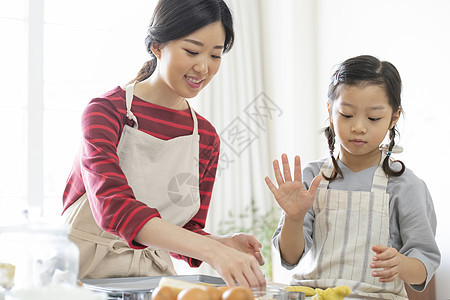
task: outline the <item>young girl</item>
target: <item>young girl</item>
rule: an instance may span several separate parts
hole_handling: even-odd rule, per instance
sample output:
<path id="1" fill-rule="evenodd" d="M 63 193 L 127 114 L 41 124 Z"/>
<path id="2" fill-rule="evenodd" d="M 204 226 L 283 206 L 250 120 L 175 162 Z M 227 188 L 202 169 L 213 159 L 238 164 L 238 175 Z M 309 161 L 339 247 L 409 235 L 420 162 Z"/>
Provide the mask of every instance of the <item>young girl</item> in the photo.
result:
<path id="1" fill-rule="evenodd" d="M 440 253 L 435 241 L 436 218 L 431 197 L 424 182 L 420 179 L 400 161 L 393 160 L 391 153 L 395 150 L 396 124 L 401 114 L 401 80 L 398 71 L 391 63 L 369 56 L 359 56 L 347 60 L 341 64 L 333 76 L 328 93 L 328 109 L 330 124 L 325 130 L 331 156 L 308 164 L 301 175 L 300 156 L 295 156 L 294 175 L 292 180 L 287 155 L 282 155 L 283 172 L 276 159 L 273 164 L 278 189 L 266 176 L 266 183 L 284 212 L 279 225 L 273 236 L 273 244 L 280 252 L 282 264 L 287 270 L 296 267 L 297 272 L 292 277 L 291 284 L 322 288 L 347 285 L 352 289 L 352 297 L 368 299 L 407 299 L 404 283 L 421 292 L 435 272 L 440 262 Z M 383 147 L 379 146 L 389 132 L 389 144 Z M 335 153 L 335 141 L 339 146 L 339 151 Z"/>
<path id="2" fill-rule="evenodd" d="M 222 55 L 231 49 L 234 38 L 232 16 L 224 0 L 160 0 L 156 6 L 145 43 L 152 59 L 145 64 L 135 79 L 123 87 L 117 87 L 89 103 L 82 116 L 82 145 L 69 177 L 63 197 L 64 213 L 71 228 L 71 239 L 80 247 L 80 278 L 95 278 L 160 275 L 175 275 L 170 255 L 187 261 L 193 268 L 205 261 L 218 271 L 228 285 L 265 286 L 265 279 L 259 267 L 264 262 L 259 250 L 261 245 L 254 236 L 243 234 L 224 236 L 213 236 L 203 231 L 208 210 L 217 167 L 220 141 L 214 127 L 204 118 L 195 113 L 185 98 L 194 98 L 210 81 L 219 70 Z"/>

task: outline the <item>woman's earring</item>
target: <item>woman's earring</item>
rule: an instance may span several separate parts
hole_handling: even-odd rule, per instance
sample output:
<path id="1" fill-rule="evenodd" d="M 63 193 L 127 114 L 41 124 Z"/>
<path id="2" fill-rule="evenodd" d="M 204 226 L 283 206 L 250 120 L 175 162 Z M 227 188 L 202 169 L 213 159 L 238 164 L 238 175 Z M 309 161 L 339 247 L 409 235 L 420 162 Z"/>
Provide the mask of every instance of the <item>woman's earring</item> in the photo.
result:
<path id="1" fill-rule="evenodd" d="M 152 48 L 151 51 L 154 56 L 159 59 L 160 58 L 160 54 L 157 48 Z"/>

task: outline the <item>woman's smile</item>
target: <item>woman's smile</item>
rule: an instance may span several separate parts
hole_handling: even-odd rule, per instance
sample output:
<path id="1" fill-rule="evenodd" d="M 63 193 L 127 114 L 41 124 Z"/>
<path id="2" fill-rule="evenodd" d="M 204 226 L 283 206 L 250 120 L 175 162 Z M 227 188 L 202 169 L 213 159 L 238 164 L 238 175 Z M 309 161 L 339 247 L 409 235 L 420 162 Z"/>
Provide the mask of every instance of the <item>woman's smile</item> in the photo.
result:
<path id="1" fill-rule="evenodd" d="M 193 89 L 200 89 L 204 80 L 204 79 L 198 77 L 185 75 L 185 78 L 188 85 Z"/>

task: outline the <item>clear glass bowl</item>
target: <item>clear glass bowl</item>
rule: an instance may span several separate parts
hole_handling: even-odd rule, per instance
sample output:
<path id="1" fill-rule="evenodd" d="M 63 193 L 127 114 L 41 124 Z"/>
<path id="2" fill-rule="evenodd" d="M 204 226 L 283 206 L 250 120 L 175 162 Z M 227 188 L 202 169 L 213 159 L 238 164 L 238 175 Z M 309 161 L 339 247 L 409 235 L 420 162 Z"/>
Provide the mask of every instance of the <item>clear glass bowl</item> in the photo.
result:
<path id="1" fill-rule="evenodd" d="M 3 276 L 0 288 L 15 290 L 47 286 L 51 284 L 63 284 L 76 285 L 77 281 L 79 264 L 79 249 L 68 237 L 69 227 L 65 224 L 58 224 L 33 221 L 28 221 L 21 224 L 7 227 L 0 227 L 0 266 L 4 268 L 0 272 Z M 11 269 L 13 269 L 13 275 L 11 279 Z"/>
<path id="2" fill-rule="evenodd" d="M 265 290 L 259 290 L 253 289 L 253 292 L 255 299 L 262 300 L 303 300 L 306 298 L 305 297 L 304 293 L 300 292 L 288 292 L 282 287 L 277 286 L 267 285 Z"/>

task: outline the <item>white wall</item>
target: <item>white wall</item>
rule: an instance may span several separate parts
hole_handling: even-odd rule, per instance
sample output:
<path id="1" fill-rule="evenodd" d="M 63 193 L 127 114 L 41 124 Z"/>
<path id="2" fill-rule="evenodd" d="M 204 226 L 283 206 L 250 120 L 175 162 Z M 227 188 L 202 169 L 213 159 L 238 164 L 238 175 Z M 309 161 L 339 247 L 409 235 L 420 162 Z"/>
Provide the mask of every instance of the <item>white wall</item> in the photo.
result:
<path id="1" fill-rule="evenodd" d="M 405 150 L 400 158 L 421 178 L 427 183 L 433 198 L 438 219 L 437 239 L 442 255 L 442 262 L 436 276 L 437 284 L 437 299 L 446 299 L 450 297 L 450 263 L 448 256 L 450 245 L 448 238 L 450 222 L 446 214 L 450 207 L 445 179 L 450 166 L 449 156 L 450 142 L 446 119 L 450 108 L 450 97 L 447 89 L 448 79 L 450 44 L 448 38 L 450 30 L 450 1 L 413 1 L 409 0 L 343 1 L 321 0 L 318 5 L 318 64 L 319 86 L 324 98 L 332 65 L 348 57 L 360 54 L 371 54 L 392 62 L 398 68 L 403 80 L 402 102 L 406 115 L 400 126 L 401 142 Z"/>
<path id="2" fill-rule="evenodd" d="M 265 20 L 261 29 L 264 41 L 264 68 L 266 93 L 283 109 L 283 116 L 279 118 L 271 129 L 272 140 L 271 147 L 272 159 L 280 159 L 281 153 L 286 153 L 292 162 L 294 155 L 299 154 L 303 163 L 320 158 L 326 153 L 327 146 L 320 132 L 325 123 L 321 116 L 321 111 L 326 109 L 326 103 L 319 101 L 317 82 L 318 84 L 317 51 L 316 0 L 293 0 L 273 1 L 267 0 L 262 2 L 262 19 Z M 293 271 L 287 271 L 281 267 L 277 253 L 273 250 L 273 282 L 288 284 Z M 266 163 L 271 165 L 271 160 Z"/>
<path id="3" fill-rule="evenodd" d="M 423 1 L 395 0 L 323 0 L 311 1 L 284 0 L 275 5 L 265 1 L 271 12 L 268 18 L 269 29 L 267 39 L 271 55 L 267 63 L 268 71 L 281 70 L 284 77 L 289 77 L 285 85 L 280 78 L 272 87 L 274 95 L 283 93 L 293 101 L 284 100 L 290 111 L 276 130 L 280 136 L 274 154 L 284 151 L 290 153 L 299 153 L 308 160 L 323 156 L 325 141 L 322 137 L 318 139 L 312 134 L 326 123 L 326 92 L 333 66 L 350 57 L 362 54 L 370 54 L 392 62 L 399 70 L 403 80 L 403 105 L 406 115 L 399 125 L 401 137 L 400 143 L 406 151 L 399 157 L 421 178 L 427 183 L 433 198 L 438 220 L 437 239 L 442 255 L 442 262 L 436 276 L 437 284 L 437 300 L 450 298 L 450 287 L 447 283 L 450 278 L 450 242 L 448 238 L 450 223 L 447 213 L 450 207 L 445 179 L 450 166 L 449 152 L 450 142 L 446 119 L 450 108 L 449 84 L 450 54 L 449 36 L 450 28 L 450 1 L 444 0 Z M 277 271 L 276 279 L 284 280 L 286 273 Z M 289 19 L 294 24 L 291 29 Z"/>
<path id="4" fill-rule="evenodd" d="M 450 143 L 445 121 L 449 110 L 450 97 L 447 90 L 450 66 L 448 37 L 450 30 L 450 0 L 444 0 L 286 0 L 260 0 L 261 12 L 264 20 L 262 29 L 264 42 L 264 92 L 282 108 L 283 115 L 271 129 L 271 134 L 276 138 L 271 145 L 271 158 L 278 158 L 283 151 L 291 157 L 295 154 L 300 154 L 304 162 L 322 157 L 327 152 L 325 140 L 319 132 L 326 119 L 326 94 L 329 76 L 334 65 L 351 56 L 368 53 L 393 62 L 398 67 L 404 82 L 403 105 L 407 115 L 400 125 L 401 139 L 405 152 L 400 158 L 427 183 L 433 197 L 438 218 L 437 238 L 442 254 L 442 263 L 437 274 L 437 299 L 450 299 L 450 286 L 446 284 L 450 277 L 450 262 L 447 255 L 450 251 L 450 242 L 447 238 L 450 219 L 445 217 L 448 207 L 444 180 L 450 165 L 448 157 Z M 123 24 L 116 21 L 111 24 L 125 28 L 125 23 L 143 21 L 144 30 L 135 34 L 139 40 L 129 43 L 139 45 L 146 26 L 150 4 L 146 1 L 123 11 L 128 15 Z M 140 65 L 142 59 L 137 57 L 142 51 L 136 48 L 119 49 L 115 49 L 123 53 L 127 50 L 140 51 L 129 55 L 131 62 L 120 59 L 114 60 L 124 68 L 129 67 L 120 79 L 128 79 Z M 85 62 L 81 59 L 74 59 L 82 75 L 93 74 L 89 81 L 99 77 L 93 70 L 97 62 L 108 63 L 110 56 L 99 55 L 94 61 Z M 291 274 L 276 266 L 274 281 L 287 282 Z M 73 25 L 63 12 L 71 10 L 65 7 L 57 15 L 62 16 L 64 30 L 78 30 Z M 90 92 L 78 99 L 80 110 L 94 93 Z M 70 97 L 60 103 L 66 107 L 74 103 Z M 94 30 L 109 28 L 106 21 L 105 25 L 92 25 Z M 55 5 L 60 2 L 46 0 L 47 5 Z M 79 35 L 70 34 L 65 36 L 76 40 Z M 75 47 L 74 54 L 67 57 L 79 58 Z M 89 52 L 93 58 L 92 52 L 99 47 L 90 47 Z M 81 78 L 73 69 L 73 65 L 70 73 Z M 59 20 L 51 20 L 54 28 Z M 0 200 L 10 201 L 4 194 Z M 266 189 L 262 181 L 261 186 L 253 188 Z M 110 72 L 115 79 L 118 73 Z M 83 23 L 91 19 L 85 16 Z M 72 47 L 60 52 L 67 53 Z M 136 17 L 140 12 L 146 16 Z M 121 1 L 114 1 L 115 5 L 119 5 Z M 130 29 L 140 27 L 134 24 Z M 106 7 L 112 8 L 110 1 Z M 67 160 L 72 161 L 72 153 Z M 55 70 L 54 74 L 63 74 Z M 97 90 L 104 91 L 96 85 Z M 128 30 L 125 36 L 130 37 Z M 103 86 L 113 86 L 109 83 Z"/>

